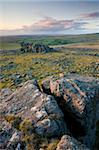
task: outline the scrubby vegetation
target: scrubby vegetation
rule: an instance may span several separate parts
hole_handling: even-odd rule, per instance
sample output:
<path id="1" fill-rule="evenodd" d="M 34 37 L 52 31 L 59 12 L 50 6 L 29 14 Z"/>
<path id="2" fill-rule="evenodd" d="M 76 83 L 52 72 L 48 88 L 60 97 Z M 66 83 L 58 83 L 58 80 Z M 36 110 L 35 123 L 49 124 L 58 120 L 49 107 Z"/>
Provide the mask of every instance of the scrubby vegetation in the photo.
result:
<path id="1" fill-rule="evenodd" d="M 13 88 L 14 88 L 20 84 L 21 83 L 29 79 L 35 78 L 41 82 L 45 77 L 53 75 L 59 74 L 62 72 L 66 73 L 70 72 L 77 73 L 83 75 L 90 76 L 99 77 L 99 56 L 96 55 L 96 56 L 93 54 L 99 53 L 98 50 L 94 50 L 84 51 L 76 49 L 72 50 L 68 49 L 61 49 L 60 51 L 56 52 L 49 53 L 45 54 L 30 54 L 32 53 L 24 54 L 6 55 L 6 54 L 1 56 L 1 73 L 0 77 L 1 79 L 0 88 L 8 87 Z"/>
<path id="2" fill-rule="evenodd" d="M 28 134 L 29 134 L 33 133 L 34 129 L 32 123 L 29 119 L 27 119 L 23 121 L 20 125 L 20 129 L 23 133 L 27 135 Z"/>
<path id="3" fill-rule="evenodd" d="M 42 148 L 46 150 L 55 150 L 57 145 L 59 141 L 59 139 L 47 139 L 46 137 L 42 137 L 35 132 L 35 127 L 33 125 L 32 121 L 29 119 L 23 119 L 22 121 L 21 117 L 11 114 L 5 116 L 5 120 L 11 124 L 13 128 L 18 129 L 16 130 L 21 131 L 22 134 L 20 138 L 22 143 L 26 145 L 27 150 L 39 150 L 37 149 Z M 1 130 L 2 132 L 2 129 Z"/>
<path id="4" fill-rule="evenodd" d="M 99 48 L 93 49 L 91 46 L 98 42 L 98 40 L 99 34 L 91 36 L 87 35 L 85 37 L 81 36 L 72 36 L 64 37 L 66 36 L 54 37 L 40 37 L 34 37 L 30 36 L 26 37 L 15 37 L 11 39 L 12 38 L 5 38 L 0 46 L 1 49 L 6 49 L 10 51 L 12 49 L 18 49 L 20 48 L 19 44 L 23 41 L 28 42 L 39 43 L 37 42 L 49 45 L 54 45 L 55 51 L 47 53 L 31 53 L 31 50 L 27 53 L 21 53 L 17 52 L 17 50 L 13 53 L 7 52 L 8 53 L 3 53 L 0 57 L 1 61 L 0 66 L 1 71 L 0 78 L 1 82 L 0 83 L 0 88 L 4 88 L 9 87 L 12 89 L 16 89 L 17 87 L 22 85 L 26 80 L 29 80 L 35 78 L 41 83 L 46 77 L 54 75 L 57 76 L 63 76 L 63 72 L 64 74 L 71 73 L 75 73 L 86 76 L 90 76 L 94 77 L 99 78 Z M 11 124 L 13 128 L 17 129 L 17 131 L 21 131 L 22 135 L 21 139 L 23 143 L 25 143 L 27 150 L 33 150 L 33 149 L 37 150 L 40 148 L 42 148 L 46 150 L 55 150 L 57 145 L 59 141 L 59 139 L 49 139 L 45 137 L 41 137 L 35 132 L 35 128 L 32 121 L 28 119 L 23 119 L 20 117 L 16 115 L 8 114 L 10 115 L 5 116 L 6 121 L 10 123 Z M 85 44 L 86 45 L 90 46 L 90 48 L 78 48 L 64 47 L 63 43 L 64 44 L 69 44 L 71 43 L 80 43 L 81 46 Z M 96 147 L 99 147 L 99 121 L 97 121 L 96 136 Z M 50 119 L 54 119 L 59 116 L 54 115 L 50 115 Z M 0 130 L 2 133 L 2 129 L 0 126 Z M 61 45 L 59 47 L 55 46 L 57 45 Z M 94 106 L 94 109 L 96 109 L 96 106 Z"/>
<path id="5" fill-rule="evenodd" d="M 10 115 L 5 116 L 5 120 L 11 124 L 12 126 L 18 130 L 19 130 L 20 124 L 22 120 L 21 121 L 21 117 L 17 116 L 10 114 L 12 115 L 8 114 Z"/>
<path id="6" fill-rule="evenodd" d="M 9 47 L 6 43 L 10 44 L 14 44 L 15 43 L 20 45 L 21 41 L 28 42 L 33 42 L 33 44 L 37 43 L 41 43 L 49 45 L 57 45 L 71 43 L 80 43 L 81 48 L 71 48 L 62 46 L 58 47 L 54 46 L 54 49 L 56 49 L 56 52 L 52 52 L 44 54 L 39 54 L 29 53 L 23 54 L 16 51 L 13 53 L 7 52 L 9 53 L 3 53 L 0 57 L 1 62 L 0 65 L 1 72 L 0 77 L 1 81 L 0 84 L 0 88 L 8 87 L 12 88 L 16 88 L 19 84 L 29 79 L 36 78 L 40 83 L 45 77 L 50 76 L 55 74 L 59 75 L 61 72 L 68 73 L 76 73 L 87 76 L 91 76 L 99 78 L 99 51 L 98 44 L 96 49 L 91 47 L 94 45 L 98 43 L 99 41 L 99 34 L 94 34 L 92 35 L 86 35 L 66 36 L 22 36 L 6 37 L 2 37 L 1 40 L 1 48 L 3 49 L 2 47 L 2 43 L 6 48 L 7 45 L 7 49 L 13 49 L 13 46 Z M 82 45 L 88 46 L 90 47 L 88 48 L 83 48 Z M 16 48 L 17 50 L 17 46 L 15 46 Z"/>
<path id="7" fill-rule="evenodd" d="M 39 136 L 36 134 L 32 123 L 31 120 L 27 119 L 23 120 L 23 121 L 20 125 L 20 129 L 23 134 L 22 140 L 26 143 L 27 147 L 28 150 L 34 149 L 38 149 L 39 145 L 41 142 L 40 136 Z"/>
<path id="8" fill-rule="evenodd" d="M 41 36 L 43 35 L 35 36 L 30 35 L 28 36 L 12 36 L 0 37 L 0 49 L 8 50 L 19 49 L 20 47 L 20 43 L 23 42 L 23 41 L 27 43 L 28 42 L 35 44 L 36 44 L 40 43 L 38 44 L 53 45 L 61 45 L 75 43 L 88 43 L 86 44 L 90 43 L 89 44 L 95 43 L 99 43 L 99 35 L 98 33 L 96 34 L 76 35 L 67 35 L 57 36 L 59 35 L 55 36 L 45 36 L 47 35 L 43 36 L 45 35 Z"/>
<path id="9" fill-rule="evenodd" d="M 47 150 L 56 150 L 58 142 L 60 141 L 58 140 L 54 140 L 50 143 L 49 144 L 47 148 Z"/>

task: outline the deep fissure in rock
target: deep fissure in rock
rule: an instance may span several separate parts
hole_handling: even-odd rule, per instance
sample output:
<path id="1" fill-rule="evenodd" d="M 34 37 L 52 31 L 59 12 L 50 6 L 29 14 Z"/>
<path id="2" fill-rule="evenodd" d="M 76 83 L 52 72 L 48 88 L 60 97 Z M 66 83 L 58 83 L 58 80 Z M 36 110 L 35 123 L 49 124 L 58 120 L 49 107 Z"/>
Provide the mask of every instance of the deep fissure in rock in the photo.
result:
<path id="1" fill-rule="evenodd" d="M 67 105 L 66 107 L 66 103 L 64 99 L 62 98 L 64 97 L 56 97 L 56 96 L 52 94 L 50 90 L 47 90 L 43 87 L 42 86 L 43 92 L 44 92 L 49 95 L 55 96 L 54 97 L 56 101 L 57 101 L 58 105 L 62 111 L 64 115 L 64 119 L 67 125 L 68 130 L 69 128 L 70 133 L 72 133 L 72 134 L 75 138 L 81 136 L 85 136 L 86 134 L 85 128 L 81 125 L 81 123 L 76 120 L 76 116 L 74 116 L 69 110 Z"/>
<path id="2" fill-rule="evenodd" d="M 85 128 L 82 126 L 80 122 L 78 122 L 75 118 L 77 117 L 75 116 L 69 111 L 67 110 L 69 110 L 67 105 L 66 107 L 66 103 L 62 97 L 61 98 L 55 97 L 55 99 L 56 99 L 58 104 L 64 115 L 64 119 L 67 125 L 67 127 L 74 137 L 85 136 L 86 134 Z"/>

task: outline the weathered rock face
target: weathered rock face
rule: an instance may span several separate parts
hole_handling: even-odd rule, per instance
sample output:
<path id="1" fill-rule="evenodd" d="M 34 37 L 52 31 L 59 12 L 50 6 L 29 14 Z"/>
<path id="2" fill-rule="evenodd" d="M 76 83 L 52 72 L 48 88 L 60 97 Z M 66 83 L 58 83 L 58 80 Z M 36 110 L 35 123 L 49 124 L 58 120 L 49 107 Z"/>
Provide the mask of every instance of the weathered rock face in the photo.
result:
<path id="1" fill-rule="evenodd" d="M 72 75 L 65 76 L 65 78 L 63 74 L 58 78 L 54 77 L 50 77 L 42 83 L 43 93 L 36 80 L 30 80 L 25 83 L 21 85 L 23 87 L 18 87 L 16 91 L 11 91 L 8 89 L 4 89 L 0 91 L 1 100 L 0 101 L 0 115 L 1 113 L 0 122 L 0 149 L 23 149 L 21 150 L 27 149 L 28 144 L 26 142 L 29 135 L 32 139 L 32 143 L 39 145 L 35 150 L 39 150 L 38 149 L 43 147 L 37 143 L 39 143 L 39 137 L 45 137 L 49 140 L 49 144 L 52 139 L 60 138 L 63 134 L 64 135 L 58 145 L 57 150 L 86 150 L 89 148 L 92 150 L 99 148 L 94 147 L 95 141 L 95 129 L 98 135 L 99 128 L 95 128 L 96 121 L 98 127 L 99 125 L 99 81 L 94 78 L 87 78 L 76 75 Z M 98 136 L 96 138 L 96 144 L 98 147 L 99 143 L 98 140 Z M 26 138 L 25 142 L 23 142 L 22 138 Z M 33 130 L 30 130 L 32 126 Z M 8 114 L 8 119 L 6 118 Z M 69 136 L 64 134 L 69 134 Z M 5 122 L 8 121 L 9 123 Z M 20 124 L 20 126 L 17 125 Z"/>
<path id="2" fill-rule="evenodd" d="M 4 130 L 0 131 L 0 149 L 2 149 L 6 148 L 7 144 L 9 141 L 9 140 L 11 137 L 13 133 L 13 129 L 10 127 L 5 128 Z"/>
<path id="3" fill-rule="evenodd" d="M 1 103 L 0 109 L 2 114 L 13 114 L 19 116 L 21 116 L 22 119 L 28 119 L 32 120 L 33 124 L 33 126 L 35 129 L 36 133 L 40 134 L 39 135 L 48 137 L 59 136 L 64 133 L 66 132 L 66 125 L 63 118 L 64 116 L 62 112 L 58 106 L 57 102 L 55 101 L 54 97 L 45 94 L 40 91 L 37 83 L 36 80 L 32 80 L 25 83 L 22 87 L 18 89 L 13 93 L 9 96 L 7 97 L 3 103 Z"/>
<path id="4" fill-rule="evenodd" d="M 12 135 L 7 144 L 7 149 L 11 150 L 15 150 L 13 149 L 18 150 L 25 150 L 25 146 L 26 146 L 24 142 L 22 141 L 21 140 L 21 132 L 19 132 L 15 131 Z"/>
<path id="5" fill-rule="evenodd" d="M 71 137 L 68 135 L 64 135 L 61 139 L 58 145 L 57 144 L 57 149 L 55 150 L 89 150 L 89 148 L 88 148 L 84 145 L 82 144 L 72 137 Z"/>
<path id="6" fill-rule="evenodd" d="M 99 100 L 99 82 L 93 78 L 86 78 L 79 76 L 69 75 L 69 76 L 57 78 L 53 78 L 53 77 L 44 81 L 42 85 L 43 91 L 53 94 L 55 96 L 58 103 L 63 111 L 65 116 L 65 120 L 67 123 L 68 128 L 69 128 L 71 133 L 77 138 L 78 138 L 90 147 L 94 144 L 95 136 L 95 132 L 96 114 L 96 106 Z"/>
<path id="7" fill-rule="evenodd" d="M 12 94 L 12 92 L 9 88 L 5 88 L 1 90 L 0 93 L 0 101 L 3 101 L 5 98 L 6 97 Z"/>
<path id="8" fill-rule="evenodd" d="M 4 120 L 0 118 L 0 126 L 2 129 L 0 131 L 0 150 L 4 150 L 2 149 L 7 150 L 16 150 L 14 149 L 18 150 L 16 149 L 21 150 L 25 150 L 25 144 L 21 139 L 22 132 L 21 134 L 21 132 L 16 130 L 16 129 L 11 126 L 11 124 L 10 124 Z M 20 147 L 20 149 L 17 148 Z"/>

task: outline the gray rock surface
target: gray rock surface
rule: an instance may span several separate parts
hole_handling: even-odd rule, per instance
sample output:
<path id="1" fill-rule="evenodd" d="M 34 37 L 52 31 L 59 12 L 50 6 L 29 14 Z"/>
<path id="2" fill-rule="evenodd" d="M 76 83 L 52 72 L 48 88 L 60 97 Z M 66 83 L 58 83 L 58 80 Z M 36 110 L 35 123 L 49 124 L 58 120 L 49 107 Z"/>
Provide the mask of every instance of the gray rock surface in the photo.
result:
<path id="1" fill-rule="evenodd" d="M 97 80 L 94 78 L 88 77 L 88 78 L 73 74 L 73 75 L 64 76 L 60 75 L 62 76 L 58 78 L 56 77 L 50 77 L 50 78 L 43 81 L 42 85 L 43 91 L 50 93 L 54 95 L 58 103 L 63 111 L 65 116 L 65 120 L 67 123 L 71 133 L 73 133 L 73 136 L 76 136 L 76 138 L 80 139 L 83 143 L 89 145 L 87 146 L 92 147 L 95 141 L 95 131 L 96 117 L 96 113 L 98 117 L 99 116 L 98 112 L 99 108 L 97 108 L 99 103 L 99 80 Z M 96 111 L 97 109 L 97 113 Z"/>
<path id="2" fill-rule="evenodd" d="M 10 125 L 2 119 L 1 121 L 0 119 L 0 127 L 2 127 L 2 129 L 0 131 L 0 150 L 3 149 L 5 149 L 10 139 L 13 134 L 14 131 Z"/>
<path id="3" fill-rule="evenodd" d="M 25 150 L 25 143 L 21 141 L 21 132 L 15 131 L 12 135 L 8 142 L 6 148 L 7 146 L 7 150 Z"/>
<path id="4" fill-rule="evenodd" d="M 59 136 L 64 133 L 66 132 L 66 123 L 65 123 L 63 118 L 64 116 L 62 112 L 58 106 L 57 102 L 55 101 L 54 97 L 45 94 L 40 91 L 36 80 L 33 80 L 26 82 L 22 87 L 18 89 L 5 99 L 5 101 L 0 104 L 0 107 L 1 113 L 6 115 L 8 114 L 12 114 L 20 116 L 23 119 L 28 119 L 32 120 L 33 124 L 35 128 L 36 132 L 42 136 L 46 136 L 48 137 L 55 136 Z"/>
<path id="5" fill-rule="evenodd" d="M 55 150 L 89 150 L 89 148 L 88 148 L 84 145 L 82 144 L 72 137 L 69 136 L 69 135 L 66 135 L 62 136 L 62 137 L 60 141 L 57 146 L 57 149 Z"/>
<path id="6" fill-rule="evenodd" d="M 1 89 L 0 94 L 0 101 L 4 100 L 5 98 L 11 94 L 12 94 L 12 91 L 8 88 L 3 88 L 5 89 Z"/>
<path id="7" fill-rule="evenodd" d="M 21 118 L 21 123 L 27 120 L 32 122 L 33 131 L 29 132 L 30 136 L 35 133 L 41 137 L 46 137 L 50 142 L 52 138 L 56 139 L 64 135 L 58 145 L 56 150 L 87 150 L 89 149 L 94 150 L 95 138 L 96 138 L 95 134 L 96 128 L 96 122 L 99 122 L 99 80 L 89 77 L 84 77 L 76 75 L 69 75 L 65 76 L 61 73 L 60 77 L 50 77 L 42 82 L 43 92 L 40 88 L 36 80 L 30 80 L 22 84 L 20 88 L 19 86 L 16 91 L 12 91 L 9 89 L 2 89 L 0 92 L 1 99 L 0 100 L 0 115 L 1 113 L 0 120 L 0 149 L 10 150 L 17 149 L 23 150 L 27 147 L 26 143 L 22 142 L 21 136 L 24 134 L 22 129 L 19 133 L 18 128 L 14 126 L 6 122 L 4 116 L 11 115 Z M 69 134 L 69 136 L 64 134 Z M 23 128 L 24 130 L 24 123 Z"/>

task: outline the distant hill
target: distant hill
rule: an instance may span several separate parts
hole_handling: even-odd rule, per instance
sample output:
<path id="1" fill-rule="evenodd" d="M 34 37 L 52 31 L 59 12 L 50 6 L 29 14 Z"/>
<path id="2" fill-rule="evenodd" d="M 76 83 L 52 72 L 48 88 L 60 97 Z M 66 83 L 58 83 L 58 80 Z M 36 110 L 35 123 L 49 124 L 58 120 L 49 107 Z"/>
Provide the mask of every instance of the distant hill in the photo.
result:
<path id="1" fill-rule="evenodd" d="M 54 36 L 50 35 L 28 35 L 6 36 L 1 36 L 0 39 L 0 49 L 5 50 L 9 50 L 20 49 L 20 43 L 22 42 L 26 42 L 27 44 L 27 42 L 35 44 L 42 44 L 51 46 L 58 45 L 72 44 L 75 43 L 86 43 L 91 44 L 95 43 L 95 44 L 99 43 L 99 33 L 94 33 L 96 34 L 91 34 L 75 35 L 52 35 Z"/>

